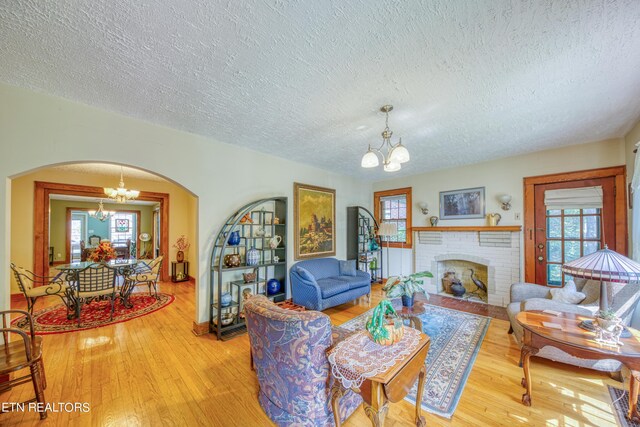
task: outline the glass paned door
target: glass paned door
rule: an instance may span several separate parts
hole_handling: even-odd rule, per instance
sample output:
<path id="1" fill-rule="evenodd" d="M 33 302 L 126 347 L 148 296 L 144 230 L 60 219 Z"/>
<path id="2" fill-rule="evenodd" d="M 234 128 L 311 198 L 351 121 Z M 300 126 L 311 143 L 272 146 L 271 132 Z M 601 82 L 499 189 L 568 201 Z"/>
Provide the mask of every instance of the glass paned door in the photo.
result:
<path id="1" fill-rule="evenodd" d="M 546 231 L 547 285 L 552 286 L 563 286 L 570 277 L 563 274 L 561 270 L 563 264 L 594 252 L 601 248 L 602 243 L 600 226 L 601 220 L 601 209 L 566 209 L 562 210 L 546 210 Z"/>
<path id="2" fill-rule="evenodd" d="M 562 265 L 603 248 L 605 243 L 611 247 L 615 247 L 615 221 L 614 178 L 601 178 L 539 185 L 535 185 L 535 229 L 526 231 L 533 233 L 535 241 L 535 259 L 525 259 L 525 263 L 535 262 L 535 283 L 542 285 L 557 287 L 561 287 L 572 277 L 562 274 Z M 603 209 L 589 208 L 557 209 L 546 209 L 544 202 L 544 193 L 548 190 L 588 187 L 601 185 L 603 192 Z"/>

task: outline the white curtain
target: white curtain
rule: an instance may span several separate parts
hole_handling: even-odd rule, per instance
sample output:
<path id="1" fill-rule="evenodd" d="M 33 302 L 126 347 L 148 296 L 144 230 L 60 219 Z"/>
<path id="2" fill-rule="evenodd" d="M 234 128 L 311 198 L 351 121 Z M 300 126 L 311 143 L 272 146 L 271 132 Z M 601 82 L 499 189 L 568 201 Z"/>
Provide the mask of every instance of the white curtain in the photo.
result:
<path id="1" fill-rule="evenodd" d="M 636 154 L 635 159 L 634 174 L 632 179 L 631 188 L 633 199 L 633 208 L 631 212 L 632 220 L 631 240 L 632 242 L 632 258 L 636 261 L 640 262 L 640 155 Z M 640 142 L 636 143 L 636 147 L 640 146 Z"/>
<path id="2" fill-rule="evenodd" d="M 546 190 L 544 194 L 545 198 L 544 202 L 548 210 L 555 209 L 585 209 L 602 208 L 603 204 L 603 191 L 601 186 L 574 188 L 551 190 Z"/>

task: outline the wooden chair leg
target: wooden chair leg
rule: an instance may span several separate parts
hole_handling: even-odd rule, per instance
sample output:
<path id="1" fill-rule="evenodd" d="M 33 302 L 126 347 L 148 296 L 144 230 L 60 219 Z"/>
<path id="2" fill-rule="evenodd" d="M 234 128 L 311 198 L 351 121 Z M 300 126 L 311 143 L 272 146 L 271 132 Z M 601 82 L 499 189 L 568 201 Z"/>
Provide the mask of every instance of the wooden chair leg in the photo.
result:
<path id="1" fill-rule="evenodd" d="M 110 319 L 112 322 L 113 318 L 115 305 L 115 296 L 112 296 L 111 301 L 111 306 Z"/>
<path id="2" fill-rule="evenodd" d="M 508 332 L 508 334 L 513 334 L 514 332 L 513 327 L 510 325 Z"/>
<path id="3" fill-rule="evenodd" d="M 46 390 L 47 386 L 44 364 L 42 357 L 39 363 L 39 369 L 41 378 L 42 388 L 44 390 Z"/>
<path id="4" fill-rule="evenodd" d="M 31 365 L 30 368 L 32 380 L 36 397 L 36 401 L 44 407 L 45 403 L 44 388 L 41 379 L 40 362 Z M 47 413 L 45 408 L 40 414 L 40 419 L 44 419 L 47 418 Z"/>

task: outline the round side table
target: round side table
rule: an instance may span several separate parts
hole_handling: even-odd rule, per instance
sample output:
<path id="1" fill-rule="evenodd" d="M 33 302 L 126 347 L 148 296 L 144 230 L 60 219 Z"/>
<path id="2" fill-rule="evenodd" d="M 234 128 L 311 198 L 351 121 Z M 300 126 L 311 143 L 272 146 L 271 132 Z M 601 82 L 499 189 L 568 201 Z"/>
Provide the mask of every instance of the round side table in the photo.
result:
<path id="1" fill-rule="evenodd" d="M 399 317 L 405 320 L 409 320 L 409 326 L 413 327 L 421 332 L 423 331 L 423 325 L 419 315 L 424 314 L 426 310 L 423 302 L 418 300 L 415 301 L 413 307 L 406 307 L 401 305 L 400 300 L 396 300 L 400 303 L 398 304 L 393 304 L 394 308 L 396 311 Z"/>

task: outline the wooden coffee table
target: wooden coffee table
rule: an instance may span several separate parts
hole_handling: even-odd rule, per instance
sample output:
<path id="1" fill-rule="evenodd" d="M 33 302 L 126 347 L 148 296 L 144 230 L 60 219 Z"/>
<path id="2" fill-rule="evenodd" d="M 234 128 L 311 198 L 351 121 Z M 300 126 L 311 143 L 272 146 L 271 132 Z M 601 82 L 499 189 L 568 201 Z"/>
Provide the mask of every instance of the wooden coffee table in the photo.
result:
<path id="1" fill-rule="evenodd" d="M 420 332 L 420 341 L 416 348 L 409 354 L 405 356 L 383 372 L 366 379 L 359 388 L 351 388 L 354 392 L 359 393 L 363 399 L 364 409 L 373 426 L 380 427 L 384 425 L 389 402 L 397 402 L 403 399 L 411 389 L 417 378 L 418 380 L 418 387 L 416 399 L 415 416 L 416 426 L 422 427 L 426 425 L 425 419 L 421 414 L 421 404 L 426 372 L 425 363 L 430 344 L 430 337 Z M 342 386 L 340 381 L 336 379 L 331 391 L 331 400 L 335 423 L 337 427 L 341 426 L 339 411 L 339 400 L 346 391 Z"/>
<path id="2" fill-rule="evenodd" d="M 640 415 L 637 410 L 638 393 L 640 384 L 640 332 L 631 328 L 627 328 L 631 333 L 631 337 L 619 339 L 625 344 L 621 346 L 613 346 L 605 345 L 595 341 L 595 333 L 582 329 L 578 325 L 582 320 L 589 319 L 588 317 L 563 312 L 559 315 L 546 314 L 541 311 L 526 311 L 518 313 L 516 319 L 524 327 L 523 342 L 521 353 L 524 375 L 522 385 L 526 390 L 522 397 L 523 404 L 530 407 L 532 399 L 531 394 L 530 357 L 536 355 L 541 348 L 548 345 L 555 347 L 575 357 L 586 359 L 611 359 L 619 361 L 631 371 L 629 398 L 629 407 L 628 418 L 636 422 L 640 421 Z M 543 322 L 554 325 L 558 325 L 560 329 L 544 325 Z"/>

